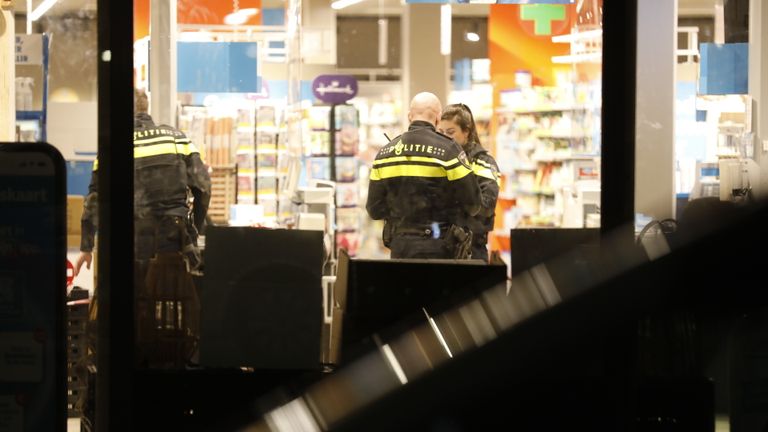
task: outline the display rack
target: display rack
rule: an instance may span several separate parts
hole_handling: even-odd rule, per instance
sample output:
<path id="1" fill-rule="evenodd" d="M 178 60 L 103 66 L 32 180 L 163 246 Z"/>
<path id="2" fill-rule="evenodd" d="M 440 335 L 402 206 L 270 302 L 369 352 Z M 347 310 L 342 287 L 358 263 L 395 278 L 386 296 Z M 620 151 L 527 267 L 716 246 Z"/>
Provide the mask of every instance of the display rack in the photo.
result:
<path id="1" fill-rule="evenodd" d="M 329 180 L 336 184 L 336 207 L 335 234 L 337 248 L 347 250 L 350 256 L 355 256 L 359 247 L 361 223 L 359 203 L 360 199 L 359 162 L 358 154 L 360 141 L 358 110 L 352 105 L 345 104 L 341 105 L 315 105 L 309 111 L 310 140 L 305 152 L 306 178 L 308 182 L 315 180 Z"/>
<path id="2" fill-rule="evenodd" d="M 236 181 L 237 175 L 237 165 L 233 165 L 212 167 L 210 175 L 211 179 L 211 198 L 208 210 L 208 215 L 213 223 L 221 225 L 227 224 L 231 217 L 230 207 L 232 203 L 236 202 L 237 190 L 237 185 Z"/>
<path id="3" fill-rule="evenodd" d="M 211 168 L 211 198 L 208 215 L 213 223 L 220 224 L 228 224 L 230 213 L 230 206 L 236 202 L 237 190 L 237 166 L 233 163 L 231 154 L 234 137 L 233 126 L 235 122 L 234 118 L 217 113 L 213 113 L 209 107 L 201 106 L 186 105 L 181 107 L 178 126 L 198 148 L 205 163 Z"/>
<path id="4" fill-rule="evenodd" d="M 16 124 L 22 131 L 24 123 L 35 122 L 34 128 L 37 132 L 34 137 L 33 141 L 47 141 L 47 116 L 48 94 L 49 56 L 49 44 L 50 38 L 48 34 L 34 34 L 30 35 L 16 35 L 16 47 L 17 51 L 16 62 L 16 66 L 27 65 L 33 65 L 41 67 L 42 79 L 41 109 L 37 110 L 16 110 Z M 20 47 L 20 42 L 35 46 L 35 43 L 28 43 L 40 39 L 40 52 L 29 55 L 23 54 L 25 50 Z M 29 140 L 21 135 L 17 139 L 21 141 Z M 36 60 L 39 55 L 39 62 Z"/>
<path id="5" fill-rule="evenodd" d="M 497 157 L 504 180 L 500 198 L 504 201 L 513 203 L 504 213 L 502 230 L 507 231 L 511 228 L 536 227 L 585 226 L 586 222 L 582 212 L 581 220 L 575 220 L 568 209 L 582 189 L 599 187 L 599 163 L 600 151 L 599 136 L 594 132 L 599 130 L 599 107 L 595 116 L 594 95 L 589 94 L 589 87 L 560 88 L 546 87 L 533 87 L 528 89 L 515 90 L 506 96 L 507 105 L 496 110 L 499 125 L 496 136 Z"/>
<path id="6" fill-rule="evenodd" d="M 255 189 L 256 193 L 255 202 L 264 208 L 264 215 L 271 220 L 277 220 L 281 197 L 279 193 L 281 184 L 287 176 L 287 168 L 284 158 L 287 152 L 285 145 L 284 132 L 278 125 L 276 108 L 272 106 L 257 106 L 255 120 L 256 124 L 255 143 Z"/>

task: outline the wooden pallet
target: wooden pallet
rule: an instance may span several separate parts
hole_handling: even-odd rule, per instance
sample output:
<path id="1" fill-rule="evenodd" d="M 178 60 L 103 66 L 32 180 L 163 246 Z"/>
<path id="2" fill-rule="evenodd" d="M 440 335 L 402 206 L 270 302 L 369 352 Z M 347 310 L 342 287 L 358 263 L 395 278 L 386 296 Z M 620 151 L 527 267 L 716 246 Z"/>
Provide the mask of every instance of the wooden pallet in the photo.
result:
<path id="1" fill-rule="evenodd" d="M 237 170 L 235 165 L 222 165 L 218 166 L 212 166 L 211 179 L 211 199 L 208 214 L 214 224 L 227 224 L 230 218 L 230 206 L 236 203 L 236 186 Z"/>

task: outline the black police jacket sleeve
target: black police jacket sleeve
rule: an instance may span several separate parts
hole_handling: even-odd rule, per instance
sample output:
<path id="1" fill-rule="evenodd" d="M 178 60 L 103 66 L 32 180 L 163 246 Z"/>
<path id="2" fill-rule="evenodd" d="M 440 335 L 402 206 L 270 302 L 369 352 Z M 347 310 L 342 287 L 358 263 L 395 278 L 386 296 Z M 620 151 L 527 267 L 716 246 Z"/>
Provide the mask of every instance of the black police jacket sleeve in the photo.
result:
<path id="1" fill-rule="evenodd" d="M 95 239 L 98 223 L 98 209 L 97 205 L 98 197 L 98 171 L 94 170 L 92 173 L 87 195 L 85 196 L 83 214 L 81 220 L 81 239 L 80 250 L 84 252 L 92 252 L 94 248 Z"/>
<path id="2" fill-rule="evenodd" d="M 211 197 L 211 180 L 207 168 L 201 160 L 199 153 L 191 153 L 185 160 L 187 167 L 187 183 L 194 198 L 193 208 L 192 213 L 194 225 L 198 232 L 202 231 L 209 206 Z"/>
<path id="3" fill-rule="evenodd" d="M 372 219 L 377 220 L 385 219 L 389 218 L 389 207 L 387 204 L 387 192 L 386 188 L 381 181 L 377 181 L 371 180 L 369 186 L 368 195 L 366 205 L 366 210 Z"/>
<path id="4" fill-rule="evenodd" d="M 481 211 L 482 203 L 481 191 L 478 182 L 478 177 L 471 173 L 462 178 L 454 181 L 456 189 L 456 199 L 458 203 L 462 204 L 465 211 L 471 216 L 477 215 Z"/>
<path id="5" fill-rule="evenodd" d="M 482 208 L 479 213 L 484 216 L 489 216 L 494 215 L 499 193 L 499 185 L 497 180 L 493 180 L 482 176 L 476 176 L 478 181 L 479 187 L 481 192 Z M 479 160 L 483 161 L 492 166 L 495 174 L 498 177 L 499 170 L 494 158 L 486 153 L 483 153 L 477 157 Z"/>

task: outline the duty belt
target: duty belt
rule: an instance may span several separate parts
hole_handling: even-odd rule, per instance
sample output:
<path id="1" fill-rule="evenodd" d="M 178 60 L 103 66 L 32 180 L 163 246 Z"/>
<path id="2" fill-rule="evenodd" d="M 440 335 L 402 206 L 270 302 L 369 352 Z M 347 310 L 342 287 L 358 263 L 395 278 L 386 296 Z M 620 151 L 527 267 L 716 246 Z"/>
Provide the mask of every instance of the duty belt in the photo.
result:
<path id="1" fill-rule="evenodd" d="M 403 224 L 396 227 L 394 235 L 409 236 L 432 237 L 435 227 L 431 224 Z M 437 227 L 440 233 L 439 238 L 443 238 L 450 228 L 452 224 L 442 223 L 438 223 Z"/>

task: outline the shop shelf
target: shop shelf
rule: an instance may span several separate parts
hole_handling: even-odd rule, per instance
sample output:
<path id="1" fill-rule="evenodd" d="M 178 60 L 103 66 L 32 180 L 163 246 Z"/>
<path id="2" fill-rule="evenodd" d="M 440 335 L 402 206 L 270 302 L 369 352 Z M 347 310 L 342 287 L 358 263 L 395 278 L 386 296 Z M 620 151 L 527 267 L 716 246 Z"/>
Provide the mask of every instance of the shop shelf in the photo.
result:
<path id="1" fill-rule="evenodd" d="M 555 191 L 551 189 L 525 188 L 520 188 L 515 191 L 521 194 L 532 195 L 551 196 L 555 196 Z"/>
<path id="2" fill-rule="evenodd" d="M 584 134 L 580 134 L 576 133 L 575 134 L 557 133 L 553 133 L 549 131 L 543 130 L 539 131 L 535 131 L 533 134 L 536 138 L 541 139 L 569 140 L 585 140 L 590 139 L 593 137 Z"/>
<path id="3" fill-rule="evenodd" d="M 500 108 L 496 110 L 498 113 L 507 114 L 513 114 L 520 115 L 531 114 L 554 113 L 568 111 L 585 111 L 590 109 L 590 107 L 583 105 L 575 105 L 566 104 L 562 105 L 555 105 L 537 106 L 529 108 Z"/>
<path id="4" fill-rule="evenodd" d="M 531 160 L 539 163 L 560 162 L 575 160 L 591 160 L 600 156 L 595 154 L 579 153 L 546 153 L 538 155 L 535 154 L 531 156 Z"/>

